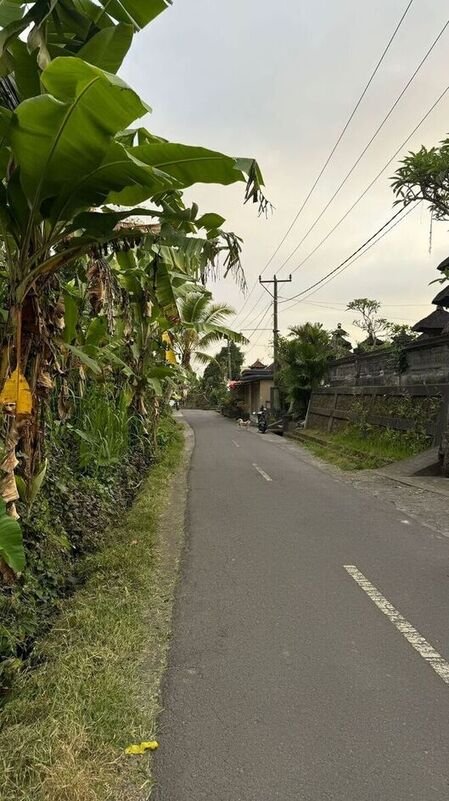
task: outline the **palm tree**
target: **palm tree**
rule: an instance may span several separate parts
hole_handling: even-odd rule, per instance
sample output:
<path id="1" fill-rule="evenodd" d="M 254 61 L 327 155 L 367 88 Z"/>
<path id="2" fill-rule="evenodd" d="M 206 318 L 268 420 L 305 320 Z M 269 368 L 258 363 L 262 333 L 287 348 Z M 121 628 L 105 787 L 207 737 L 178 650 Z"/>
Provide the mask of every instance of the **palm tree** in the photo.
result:
<path id="1" fill-rule="evenodd" d="M 328 361 L 331 355 L 331 348 L 330 335 L 323 327 L 321 323 L 308 323 L 291 328 L 289 336 L 281 341 L 280 355 L 281 359 L 281 383 L 291 404 L 290 409 L 305 413 L 312 390 L 319 386 L 326 373 Z"/>
<path id="2" fill-rule="evenodd" d="M 179 306 L 181 320 L 180 325 L 175 327 L 173 334 L 174 345 L 179 355 L 181 364 L 184 368 L 191 369 L 192 356 L 205 365 L 214 359 L 205 350 L 212 344 L 227 339 L 240 344 L 247 344 L 246 338 L 240 334 L 223 325 L 227 319 L 236 312 L 231 307 L 224 303 L 218 304 L 213 303 L 211 293 L 204 291 L 194 291 L 181 301 Z"/>

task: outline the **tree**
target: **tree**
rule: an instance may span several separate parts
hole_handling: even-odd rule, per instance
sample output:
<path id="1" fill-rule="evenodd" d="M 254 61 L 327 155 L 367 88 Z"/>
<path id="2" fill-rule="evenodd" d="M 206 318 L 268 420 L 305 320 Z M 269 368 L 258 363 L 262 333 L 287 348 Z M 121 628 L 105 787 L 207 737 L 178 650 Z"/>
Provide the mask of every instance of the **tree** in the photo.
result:
<path id="1" fill-rule="evenodd" d="M 409 153 L 401 162 L 401 166 L 397 171 L 392 181 L 392 185 L 397 201 L 405 206 L 418 201 L 424 201 L 429 204 L 432 214 L 437 220 L 449 220 L 449 138 L 445 138 L 437 147 L 427 148 L 423 146 L 415 153 Z"/>
<path id="2" fill-rule="evenodd" d="M 230 340 L 228 344 L 221 349 L 213 358 L 206 368 L 203 377 L 206 382 L 211 383 L 216 383 L 218 375 L 222 381 L 225 377 L 231 380 L 237 379 L 240 374 L 244 358 L 242 351 L 234 341 Z"/>
<path id="3" fill-rule="evenodd" d="M 227 394 L 226 382 L 226 378 L 234 380 L 240 375 L 242 365 L 244 360 L 243 353 L 235 342 L 229 341 L 228 345 L 225 346 L 217 353 L 206 367 L 203 376 L 201 384 L 204 392 L 212 405 L 217 405 L 225 399 Z M 230 375 L 229 372 L 229 361 L 230 363 Z"/>
<path id="4" fill-rule="evenodd" d="M 331 336 L 320 323 L 312 323 L 308 322 L 299 326 L 291 327 L 289 336 L 280 339 L 280 383 L 290 403 L 290 411 L 305 415 L 312 390 L 320 385 L 326 374 L 328 361 L 332 354 Z"/>
<path id="5" fill-rule="evenodd" d="M 360 345 L 363 349 L 367 350 L 375 347 L 379 344 L 378 335 L 384 333 L 388 330 L 389 324 L 385 318 L 377 316 L 381 306 L 380 302 L 366 298 L 358 298 L 348 303 L 347 310 L 358 312 L 362 316 L 353 321 L 354 325 L 366 333 L 366 340 Z"/>
<path id="6" fill-rule="evenodd" d="M 175 349 L 179 353 L 181 366 L 190 370 L 193 356 L 201 363 L 208 364 L 213 358 L 204 350 L 211 345 L 224 339 L 243 344 L 247 344 L 246 338 L 240 334 L 228 328 L 224 324 L 227 318 L 234 314 L 234 310 L 226 304 L 214 304 L 210 293 L 206 291 L 195 291 L 181 301 L 180 306 L 181 320 L 179 326 L 174 327 L 173 338 Z"/>
<path id="7" fill-rule="evenodd" d="M 188 297 L 203 297 L 201 285 L 216 268 L 219 256 L 224 254 L 224 266 L 242 282 L 239 238 L 223 229 L 224 218 L 212 213 L 199 215 L 198 205 L 185 206 L 181 192 L 196 183 L 246 183 L 245 200 L 259 202 L 263 211 L 262 177 L 255 160 L 234 158 L 206 148 L 169 142 L 143 128 L 129 129 L 150 109 L 116 74 L 137 30 L 143 28 L 169 5 L 169 0 L 128 0 L 94 3 L 85 0 L 17 1 L 0 3 L 0 60 L 0 236 L 2 244 L 2 290 L 0 386 L 9 415 L 4 420 L 5 450 L 0 493 L 14 515 L 16 453 L 18 444 L 23 457 L 19 468 L 28 484 L 41 475 L 44 458 L 44 413 L 55 390 L 65 396 L 72 374 L 82 381 L 114 371 L 132 387 L 134 408 L 144 410 L 143 394 L 158 394 L 166 356 L 162 336 L 180 337 L 184 328 L 191 343 L 211 344 L 215 336 L 238 337 L 222 326 L 227 310 L 211 307 L 202 321 L 183 319 Z M 112 330 L 121 305 L 129 312 L 120 333 Z M 103 302 L 115 280 L 124 296 Z M 78 283 L 87 295 L 77 298 Z M 182 353 L 189 364 L 188 347 Z M 91 310 L 83 303 L 89 297 Z"/>

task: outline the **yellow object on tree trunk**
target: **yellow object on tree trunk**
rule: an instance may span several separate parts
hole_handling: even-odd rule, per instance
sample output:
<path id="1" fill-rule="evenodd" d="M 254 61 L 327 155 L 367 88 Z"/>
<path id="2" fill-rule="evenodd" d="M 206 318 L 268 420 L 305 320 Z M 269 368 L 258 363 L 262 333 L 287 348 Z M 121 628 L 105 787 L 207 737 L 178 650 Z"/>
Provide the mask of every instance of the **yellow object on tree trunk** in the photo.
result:
<path id="1" fill-rule="evenodd" d="M 32 411 L 32 407 L 33 403 L 31 391 L 28 383 L 25 377 L 17 367 L 6 381 L 0 394 L 0 405 L 15 405 L 15 413 L 19 415 L 30 415 Z"/>
<path id="2" fill-rule="evenodd" d="M 162 334 L 162 342 L 170 347 L 166 350 L 165 357 L 166 362 L 173 364 L 177 364 L 176 356 L 174 352 L 171 347 L 172 345 L 172 341 L 170 336 L 167 331 Z"/>

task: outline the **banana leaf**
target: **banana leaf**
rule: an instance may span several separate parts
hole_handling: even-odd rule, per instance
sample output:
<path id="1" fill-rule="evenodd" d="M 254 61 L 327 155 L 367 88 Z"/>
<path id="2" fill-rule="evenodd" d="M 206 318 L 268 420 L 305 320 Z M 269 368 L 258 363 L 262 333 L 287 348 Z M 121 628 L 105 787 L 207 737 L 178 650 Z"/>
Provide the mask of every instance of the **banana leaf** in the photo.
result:
<path id="1" fill-rule="evenodd" d="M 149 110 L 131 89 L 120 79 L 76 58 L 64 58 L 53 61 L 42 74 L 41 80 L 48 93 L 22 102 L 15 111 L 12 119 L 10 136 L 13 153 L 20 170 L 21 184 L 31 208 L 35 213 L 45 199 L 53 198 L 63 193 L 68 184 L 78 185 L 102 164 L 110 148 L 114 134 L 138 117 L 143 115 Z"/>

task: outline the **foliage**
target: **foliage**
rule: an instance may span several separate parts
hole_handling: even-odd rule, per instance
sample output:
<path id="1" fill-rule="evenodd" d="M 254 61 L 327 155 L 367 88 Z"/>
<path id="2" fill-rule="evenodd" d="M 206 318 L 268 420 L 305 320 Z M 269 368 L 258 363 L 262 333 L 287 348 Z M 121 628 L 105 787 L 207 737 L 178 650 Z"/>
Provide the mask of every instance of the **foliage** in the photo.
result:
<path id="1" fill-rule="evenodd" d="M 235 158 L 205 147 L 172 142 L 134 124 L 151 110 L 117 74 L 135 34 L 167 8 L 171 0 L 100 0 L 38 0 L 0 2 L 0 132 L 0 229 L 2 268 L 0 279 L 2 353 L 0 363 L 0 388 L 11 375 L 26 382 L 33 403 L 25 421 L 19 418 L 18 396 L 8 403 L 0 493 L 12 518 L 19 493 L 31 509 L 46 473 L 48 481 L 56 465 L 46 455 L 53 450 L 51 436 L 60 443 L 71 438 L 80 471 L 98 478 L 104 469 L 119 465 L 129 451 L 130 441 L 142 437 L 145 451 L 157 452 L 157 430 L 168 394 L 185 382 L 185 373 L 175 363 L 173 348 L 178 345 L 183 367 L 189 368 L 192 352 L 224 337 L 238 340 L 239 336 L 224 326 L 229 309 L 214 305 L 204 287 L 208 277 L 216 275 L 222 259 L 225 272 L 244 285 L 239 237 L 223 228 L 223 217 L 185 204 L 182 190 L 197 183 L 245 184 L 245 199 L 266 207 L 260 170 L 254 159 Z"/>
<path id="2" fill-rule="evenodd" d="M 120 460 L 112 460 L 101 468 L 97 463 L 91 446 L 90 461 L 84 470 L 80 470 L 80 439 L 69 427 L 61 432 L 53 432 L 49 454 L 49 469 L 44 483 L 31 508 L 25 503 L 19 502 L 19 510 L 23 517 L 22 525 L 26 557 L 26 564 L 20 577 L 13 585 L 0 587 L 0 693 L 8 688 L 24 661 L 32 665 L 36 663 L 35 641 L 46 629 L 60 609 L 64 597 L 71 594 L 85 578 L 81 557 L 102 547 L 109 523 L 114 522 L 132 501 L 154 457 L 147 439 L 130 437 L 128 447 Z M 168 435 L 162 445 L 169 448 L 174 435 L 172 429 L 171 439 Z M 92 408 L 94 402 L 90 399 L 87 404 Z M 112 394 L 108 387 L 110 405 Z"/>
<path id="3" fill-rule="evenodd" d="M 438 146 L 429 148 L 422 146 L 417 152 L 408 154 L 403 160 L 392 181 L 393 190 L 396 197 L 396 202 L 406 205 L 418 201 L 424 201 L 429 204 L 432 214 L 437 220 L 449 220 L 449 138 L 445 138 Z"/>
<path id="4" fill-rule="evenodd" d="M 405 346 L 413 341 L 418 337 L 418 333 L 413 331 L 409 325 L 389 323 L 387 329 L 389 336 L 390 342 L 387 343 L 392 355 L 394 370 L 400 375 L 406 372 L 408 368 L 407 352 Z"/>
<path id="5" fill-rule="evenodd" d="M 391 429 L 372 428 L 361 431 L 358 426 L 349 425 L 340 431 L 330 434 L 317 431 L 317 440 L 304 438 L 304 444 L 318 456 L 344 470 L 361 470 L 378 468 L 392 462 L 410 457 L 426 448 L 428 443 L 425 437 L 415 432 L 402 432 Z"/>
<path id="6" fill-rule="evenodd" d="M 229 341 L 213 358 L 205 369 L 201 383 L 202 389 L 211 406 L 216 407 L 222 404 L 225 400 L 228 394 L 226 383 L 226 379 L 235 380 L 240 374 L 244 358 L 241 350 L 235 342 Z"/>
<path id="7" fill-rule="evenodd" d="M 169 537 L 170 547 L 164 548 L 158 534 L 160 516 L 168 504 L 167 486 L 180 461 L 183 437 L 172 422 L 170 426 L 170 441 L 138 500 L 129 513 L 116 518 L 99 551 L 79 562 L 84 584 L 72 598 L 59 601 L 60 613 L 57 624 L 41 641 L 35 655 L 35 670 L 21 672 L 8 703 L 2 711 L 2 729 L 0 735 L 0 774 L 2 778 L 2 801 L 104 801 L 108 798 L 140 797 L 143 783 L 148 796 L 148 760 L 131 761 L 122 755 L 127 743 L 150 738 L 159 709 L 158 688 L 165 662 L 178 555 L 181 544 L 180 533 L 171 529 Z M 79 514 L 84 514 L 86 527 L 94 528 L 97 520 L 90 521 L 87 507 L 80 507 Z M 112 496 L 120 503 L 120 495 L 114 485 Z M 114 510 L 114 498 L 108 504 Z"/>
<path id="8" fill-rule="evenodd" d="M 90 388 L 79 412 L 79 420 L 70 424 L 69 429 L 74 432 L 79 439 L 79 464 L 82 469 L 90 468 L 90 472 L 97 473 L 101 468 L 117 464 L 125 457 L 129 447 L 130 422 L 129 397 L 124 389 L 117 394 L 111 387 L 94 386 Z"/>
<path id="9" fill-rule="evenodd" d="M 234 314 L 234 310 L 226 304 L 214 304 L 210 293 L 196 291 L 190 294 L 180 302 L 180 323 L 173 333 L 174 346 L 179 354 L 181 365 L 189 370 L 193 356 L 201 363 L 208 364 L 212 358 L 205 350 L 211 345 L 223 339 L 246 345 L 247 341 L 244 336 L 227 328 L 224 324 L 227 318 Z"/>
<path id="10" fill-rule="evenodd" d="M 328 361 L 332 354 L 331 338 L 329 334 L 323 327 L 321 323 L 308 323 L 291 328 L 289 337 L 281 339 L 279 345 L 280 369 L 280 384 L 290 403 L 290 411 L 298 413 L 305 413 L 310 395 L 312 390 L 320 385 L 326 374 Z"/>
<path id="11" fill-rule="evenodd" d="M 21 534 L 20 526 L 17 521 L 7 514 L 5 501 L 0 500 L 0 557 L 14 572 L 18 573 L 22 571 L 25 565 L 25 557 Z"/>
<path id="12" fill-rule="evenodd" d="M 358 298 L 348 303 L 347 310 L 359 312 L 360 318 L 354 319 L 353 324 L 360 329 L 366 334 L 366 340 L 358 346 L 363 350 L 369 350 L 379 345 L 378 335 L 387 332 L 389 327 L 389 323 L 385 318 L 377 316 L 382 305 L 377 301 L 366 298 Z"/>

